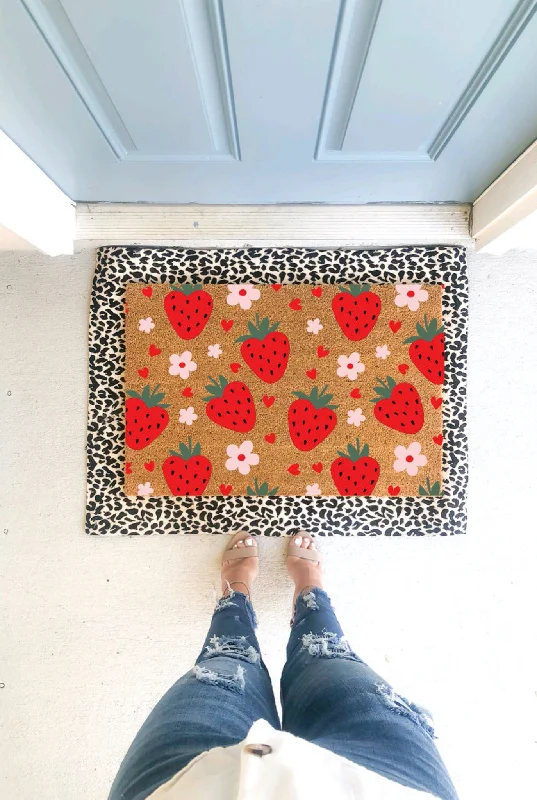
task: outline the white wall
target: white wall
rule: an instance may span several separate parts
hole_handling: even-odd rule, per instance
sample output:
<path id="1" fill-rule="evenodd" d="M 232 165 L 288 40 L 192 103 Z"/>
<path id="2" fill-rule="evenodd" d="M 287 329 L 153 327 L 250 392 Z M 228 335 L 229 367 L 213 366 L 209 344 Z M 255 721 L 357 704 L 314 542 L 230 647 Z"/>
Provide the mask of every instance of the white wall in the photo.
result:
<path id="1" fill-rule="evenodd" d="M 0 456 L 0 578 L 3 613 L 0 671 L 1 747 L 0 796 L 15 800 L 98 800 L 104 798 L 121 758 L 144 717 L 168 685 L 190 667 L 202 642 L 213 601 L 221 544 L 218 537 L 102 539 L 84 536 L 86 376 L 86 335 L 93 253 L 83 252 L 71 257 L 47 258 L 39 254 L 0 254 L 0 417 L 2 424 Z M 535 492 L 537 355 L 537 252 L 511 252 L 504 257 L 470 256 L 471 293 L 469 415 L 471 477 L 468 536 L 449 539 L 337 539 L 323 542 L 327 558 L 327 580 L 348 635 L 357 651 L 401 691 L 435 711 L 441 747 L 463 800 L 535 797 L 534 776 L 537 660 L 535 656 L 536 554 Z M 255 593 L 265 656 L 275 675 L 281 665 L 292 591 L 284 576 L 283 541 L 262 541 L 262 575 Z"/>

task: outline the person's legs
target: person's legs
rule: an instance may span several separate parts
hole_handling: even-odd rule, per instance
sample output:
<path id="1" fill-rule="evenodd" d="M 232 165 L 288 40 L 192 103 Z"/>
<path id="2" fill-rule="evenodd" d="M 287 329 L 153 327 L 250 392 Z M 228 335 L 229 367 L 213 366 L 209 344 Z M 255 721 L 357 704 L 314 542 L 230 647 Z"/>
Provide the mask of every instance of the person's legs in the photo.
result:
<path id="1" fill-rule="evenodd" d="M 247 594 L 257 571 L 257 558 L 248 557 L 224 563 L 222 572 L 224 595 L 216 607 L 205 643 L 193 669 L 177 681 L 157 704 L 136 736 L 123 761 L 110 793 L 109 800 L 143 800 L 201 753 L 215 747 L 233 745 L 243 740 L 254 721 L 264 718 L 277 730 L 280 725 L 270 678 L 263 662 L 255 632 L 255 615 Z M 248 537 L 245 533 L 245 539 L 237 544 L 238 548 L 247 547 Z"/>
<path id="2" fill-rule="evenodd" d="M 345 638 L 327 594 L 323 591 L 320 564 L 290 557 L 287 567 L 297 589 L 292 628 L 287 650 L 287 661 L 282 675 L 281 690 L 283 713 L 282 728 L 402 784 L 431 793 L 445 800 L 455 800 L 457 795 L 434 742 L 434 735 L 430 719 L 423 710 L 396 694 L 391 687 L 353 652 Z M 301 547 L 314 547 L 312 540 L 302 536 Z"/>

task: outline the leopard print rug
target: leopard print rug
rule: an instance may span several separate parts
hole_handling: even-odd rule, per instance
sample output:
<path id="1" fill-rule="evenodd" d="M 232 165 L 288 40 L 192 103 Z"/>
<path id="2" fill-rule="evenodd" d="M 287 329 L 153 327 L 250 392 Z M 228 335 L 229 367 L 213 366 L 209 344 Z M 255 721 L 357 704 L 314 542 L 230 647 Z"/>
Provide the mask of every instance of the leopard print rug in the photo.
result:
<path id="1" fill-rule="evenodd" d="M 98 535 L 122 535 L 224 533 L 243 527 L 253 533 L 274 536 L 289 535 L 302 528 L 318 535 L 376 535 L 401 536 L 461 534 L 466 532 L 467 445 L 466 432 L 466 368 L 468 299 L 465 250 L 455 246 L 393 248 L 382 250 L 312 250 L 297 248 L 265 248 L 210 250 L 167 248 L 109 247 L 99 249 L 92 293 L 89 332 L 89 409 L 87 451 L 87 533 Z M 128 498 L 123 492 L 124 448 L 124 289 L 128 282 L 253 283 L 443 283 L 443 318 L 446 335 L 446 374 L 444 392 L 443 496 L 439 497 L 201 497 Z"/>

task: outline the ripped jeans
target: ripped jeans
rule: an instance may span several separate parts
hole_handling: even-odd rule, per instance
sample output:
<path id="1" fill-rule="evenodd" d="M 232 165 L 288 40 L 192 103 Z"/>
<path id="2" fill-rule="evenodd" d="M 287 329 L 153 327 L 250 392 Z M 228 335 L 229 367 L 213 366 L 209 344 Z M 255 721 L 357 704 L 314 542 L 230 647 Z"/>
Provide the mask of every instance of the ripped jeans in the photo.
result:
<path id="1" fill-rule="evenodd" d="M 109 800 L 143 800 L 201 753 L 214 747 L 224 747 L 242 742 L 256 719 L 265 719 L 276 729 L 282 729 L 314 743 L 404 785 L 428 792 L 444 800 L 456 800 L 457 795 L 435 744 L 431 721 L 423 710 L 395 693 L 392 688 L 354 653 L 348 645 L 326 592 L 313 588 L 298 598 L 281 683 L 283 718 L 280 725 L 270 677 L 263 661 L 255 632 L 256 622 L 252 605 L 244 594 L 236 592 L 218 602 L 203 649 L 193 669 L 175 683 L 154 708 L 138 733 L 124 759 L 109 795 Z"/>

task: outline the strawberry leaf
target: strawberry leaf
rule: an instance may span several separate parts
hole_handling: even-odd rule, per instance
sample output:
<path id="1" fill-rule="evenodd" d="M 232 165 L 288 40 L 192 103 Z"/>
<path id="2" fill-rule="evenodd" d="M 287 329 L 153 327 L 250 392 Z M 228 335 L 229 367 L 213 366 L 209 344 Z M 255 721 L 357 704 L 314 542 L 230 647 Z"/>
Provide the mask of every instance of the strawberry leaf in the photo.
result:
<path id="1" fill-rule="evenodd" d="M 197 291 L 203 291 L 203 284 L 191 284 L 185 283 L 177 285 L 173 284 L 170 284 L 172 291 L 178 292 L 188 296 L 192 294 Z"/>
<path id="2" fill-rule="evenodd" d="M 300 399 L 308 400 L 314 407 L 316 409 L 326 408 L 332 410 L 336 410 L 339 406 L 331 403 L 333 395 L 326 392 L 328 385 L 325 385 L 320 392 L 317 386 L 313 387 L 309 394 L 302 392 L 293 392 L 292 394 Z"/>

